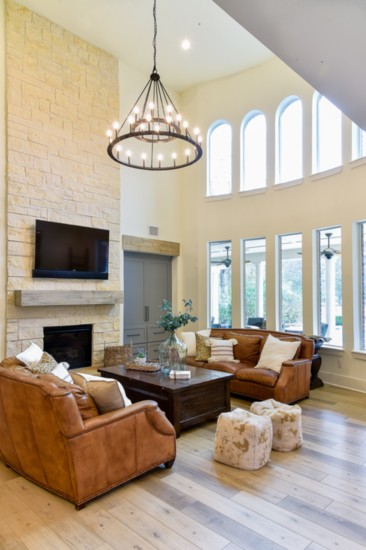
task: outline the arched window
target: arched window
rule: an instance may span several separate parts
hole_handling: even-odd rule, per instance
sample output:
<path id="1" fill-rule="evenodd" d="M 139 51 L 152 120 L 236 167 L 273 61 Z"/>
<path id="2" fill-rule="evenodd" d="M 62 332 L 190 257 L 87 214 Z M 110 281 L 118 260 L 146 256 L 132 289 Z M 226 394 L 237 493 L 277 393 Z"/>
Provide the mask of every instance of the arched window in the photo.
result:
<path id="1" fill-rule="evenodd" d="M 259 111 L 252 111 L 246 115 L 243 121 L 241 131 L 241 191 L 252 190 L 266 187 L 266 181 L 267 175 L 266 170 L 267 166 L 266 159 L 266 119 L 264 114 Z"/>
<path id="2" fill-rule="evenodd" d="M 217 121 L 210 129 L 208 133 L 208 168 L 207 191 L 207 196 L 213 196 L 227 194 L 231 193 L 232 187 L 232 132 L 231 125 L 225 121 Z"/>
<path id="3" fill-rule="evenodd" d="M 313 99 L 313 173 L 322 172 L 342 165 L 342 112 L 336 107 L 325 97 L 316 92 Z"/>
<path id="4" fill-rule="evenodd" d="M 303 121 L 302 102 L 297 96 L 291 96 L 282 101 L 277 110 L 276 121 L 276 183 L 282 183 L 299 179 L 303 177 Z"/>
<path id="5" fill-rule="evenodd" d="M 352 123 L 352 161 L 366 156 L 366 132 L 354 123 Z"/>

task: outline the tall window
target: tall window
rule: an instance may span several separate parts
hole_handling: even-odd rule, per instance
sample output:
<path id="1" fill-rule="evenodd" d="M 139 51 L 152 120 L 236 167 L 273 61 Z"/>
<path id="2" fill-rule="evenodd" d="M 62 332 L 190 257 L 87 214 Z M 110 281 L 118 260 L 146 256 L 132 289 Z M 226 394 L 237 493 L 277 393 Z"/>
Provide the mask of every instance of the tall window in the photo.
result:
<path id="1" fill-rule="evenodd" d="M 209 327 L 231 327 L 232 319 L 232 296 L 231 273 L 231 241 L 223 241 L 219 242 L 209 242 Z"/>
<path id="2" fill-rule="evenodd" d="M 357 124 L 352 123 L 352 161 L 366 156 L 366 132 L 356 125 Z"/>
<path id="3" fill-rule="evenodd" d="M 303 124 L 302 103 L 299 98 L 292 96 L 283 101 L 280 105 L 277 111 L 276 138 L 276 183 L 282 183 L 298 179 L 303 176 Z"/>
<path id="4" fill-rule="evenodd" d="M 244 325 L 250 325 L 264 327 L 266 320 L 266 242 L 265 238 L 259 238 L 255 239 L 242 240 L 243 282 L 243 299 Z"/>
<path id="5" fill-rule="evenodd" d="M 336 107 L 325 97 L 316 92 L 313 99 L 313 173 L 325 171 L 342 165 L 342 112 Z"/>
<path id="6" fill-rule="evenodd" d="M 359 291 L 358 301 L 359 305 L 359 312 L 358 335 L 357 333 L 358 341 L 356 347 L 366 352 L 366 222 L 361 222 L 356 225 L 358 225 L 359 258 L 359 283 L 358 287 Z"/>
<path id="7" fill-rule="evenodd" d="M 208 133 L 208 170 L 207 193 L 210 196 L 229 194 L 232 188 L 232 130 L 230 124 L 224 121 L 220 121 L 212 126 Z"/>
<path id="8" fill-rule="evenodd" d="M 241 190 L 253 190 L 265 187 L 267 174 L 266 173 L 267 164 L 266 159 L 266 119 L 263 113 L 259 111 L 252 111 L 243 119 L 241 134 Z"/>
<path id="9" fill-rule="evenodd" d="M 342 296 L 341 229 L 339 226 L 322 229 L 317 231 L 319 268 L 318 273 L 318 324 L 317 331 L 319 334 L 330 338 L 330 345 L 338 346 L 342 346 L 343 340 L 342 303 Z"/>
<path id="10" fill-rule="evenodd" d="M 302 233 L 286 235 L 279 236 L 278 248 L 279 252 L 279 323 L 280 329 L 290 332 L 303 332 L 303 326 L 302 271 Z"/>

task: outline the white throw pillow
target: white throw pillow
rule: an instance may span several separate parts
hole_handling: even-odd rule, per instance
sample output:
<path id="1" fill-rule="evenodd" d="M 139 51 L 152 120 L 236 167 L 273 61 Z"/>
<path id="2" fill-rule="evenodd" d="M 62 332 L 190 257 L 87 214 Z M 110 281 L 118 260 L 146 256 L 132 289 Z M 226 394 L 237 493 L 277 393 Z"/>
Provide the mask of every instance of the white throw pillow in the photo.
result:
<path id="1" fill-rule="evenodd" d="M 179 337 L 187 346 L 187 356 L 191 357 L 195 357 L 197 353 L 196 350 L 196 333 L 194 332 L 190 332 L 186 331 L 188 332 L 182 332 Z M 199 331 L 197 331 L 197 335 L 198 334 L 209 338 L 211 329 L 203 329 Z"/>
<path id="2" fill-rule="evenodd" d="M 289 360 L 293 359 L 299 346 L 301 345 L 301 341 L 287 341 L 276 338 L 269 334 L 265 343 L 259 359 L 259 361 L 255 368 L 263 368 L 272 370 L 278 373 L 281 371 L 282 363 Z"/>
<path id="3" fill-rule="evenodd" d="M 18 359 L 24 363 L 29 367 L 33 367 L 37 365 L 41 359 L 43 354 L 43 350 L 36 344 L 32 342 L 30 346 L 25 350 L 17 355 L 17 359 Z"/>
<path id="4" fill-rule="evenodd" d="M 206 345 L 211 347 L 211 354 L 208 359 L 208 363 L 220 361 L 224 361 L 239 362 L 239 360 L 235 360 L 233 354 L 233 346 L 238 343 L 236 339 L 222 340 L 221 339 L 209 338 L 206 343 Z"/>
<path id="5" fill-rule="evenodd" d="M 71 377 L 67 369 L 69 368 L 69 364 L 65 362 L 60 362 L 54 370 L 52 370 L 52 374 L 56 376 L 62 380 L 69 383 L 73 383 L 73 379 Z"/>
<path id="6" fill-rule="evenodd" d="M 195 357 L 196 353 L 196 343 L 195 332 L 182 332 L 180 335 L 181 340 L 186 344 L 187 348 L 187 356 L 191 356 Z"/>

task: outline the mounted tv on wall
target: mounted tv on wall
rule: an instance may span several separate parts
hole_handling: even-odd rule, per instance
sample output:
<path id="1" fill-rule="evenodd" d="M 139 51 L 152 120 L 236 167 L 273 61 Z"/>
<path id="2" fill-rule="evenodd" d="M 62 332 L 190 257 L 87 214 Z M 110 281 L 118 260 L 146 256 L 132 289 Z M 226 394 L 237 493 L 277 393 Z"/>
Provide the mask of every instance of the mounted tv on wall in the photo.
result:
<path id="1" fill-rule="evenodd" d="M 41 220 L 36 220 L 35 257 L 35 266 L 33 270 L 33 277 L 52 278 L 88 279 L 108 279 L 109 239 L 109 230 L 65 224 Z"/>

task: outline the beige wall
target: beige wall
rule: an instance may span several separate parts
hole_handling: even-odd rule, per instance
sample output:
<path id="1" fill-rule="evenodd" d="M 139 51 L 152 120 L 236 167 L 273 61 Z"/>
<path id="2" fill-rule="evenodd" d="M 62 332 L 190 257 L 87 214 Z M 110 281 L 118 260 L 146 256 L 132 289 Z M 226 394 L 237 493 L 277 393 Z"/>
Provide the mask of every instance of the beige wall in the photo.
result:
<path id="1" fill-rule="evenodd" d="M 233 273 L 233 326 L 240 326 L 240 240 L 244 238 L 267 237 L 267 316 L 269 328 L 275 328 L 275 236 L 282 233 L 303 232 L 304 329 L 306 333 L 313 334 L 312 281 L 312 237 L 314 229 L 337 224 L 342 226 L 344 351 L 338 351 L 336 355 L 323 351 L 322 377 L 329 382 L 356 389 L 366 391 L 366 363 L 353 353 L 352 234 L 352 222 L 366 218 L 366 163 L 351 163 L 351 122 L 344 118 L 344 165 L 341 173 L 321 179 L 311 178 L 311 113 L 313 89 L 279 60 L 275 59 L 257 67 L 232 77 L 204 84 L 186 93 L 182 99 L 198 117 L 205 136 L 209 127 L 216 119 L 226 119 L 233 126 L 233 196 L 225 200 L 210 200 L 205 198 L 206 174 L 206 158 L 195 166 L 193 176 L 184 174 L 183 209 L 192 211 L 192 223 L 183 225 L 183 247 L 185 251 L 183 275 L 183 293 L 193 299 L 198 308 L 201 328 L 207 324 L 207 271 L 206 258 L 208 241 L 228 239 L 232 241 Z M 288 188 L 274 188 L 274 134 L 276 109 L 280 102 L 289 95 L 297 95 L 304 101 L 304 122 L 305 132 L 304 155 L 304 183 Z M 260 109 L 266 114 L 268 127 L 268 169 L 269 187 L 264 194 L 239 196 L 239 141 L 240 125 L 245 114 L 253 109 Z"/>
<path id="2" fill-rule="evenodd" d="M 31 340 L 43 345 L 43 326 L 93 324 L 93 362 L 95 366 L 102 365 L 105 344 L 119 342 L 119 306 L 85 305 L 82 292 L 86 290 L 110 291 L 120 289 L 120 192 L 118 167 L 109 160 L 106 152 L 107 140 L 105 132 L 118 113 L 118 61 L 112 56 L 15 3 L 9 2 L 7 6 L 6 29 L 7 50 L 7 158 L 8 178 L 7 201 L 7 355 L 14 354 L 28 345 Z M 33 279 L 35 224 L 37 218 L 52 221 L 110 229 L 109 281 L 42 279 Z M 56 297 L 54 307 L 17 307 L 14 301 L 14 291 L 27 289 L 53 291 L 55 295 L 72 289 L 80 291 L 80 303 L 77 307 L 60 306 Z"/>
<path id="3" fill-rule="evenodd" d="M 0 0 L 0 86 L 0 309 L 0 357 L 5 356 L 6 344 L 5 314 L 6 302 L 6 221 L 7 217 L 6 198 L 6 182 L 5 139 L 6 132 L 5 117 L 5 43 L 4 0 Z"/>

